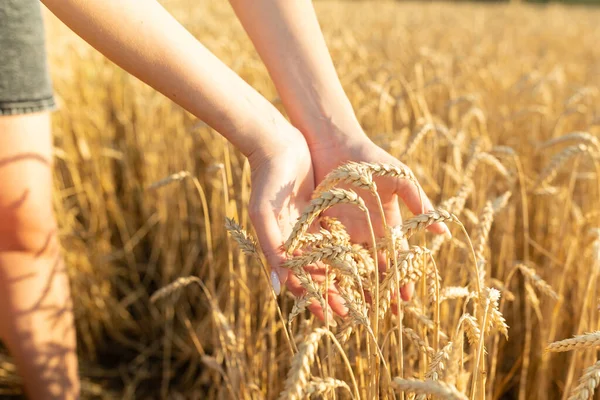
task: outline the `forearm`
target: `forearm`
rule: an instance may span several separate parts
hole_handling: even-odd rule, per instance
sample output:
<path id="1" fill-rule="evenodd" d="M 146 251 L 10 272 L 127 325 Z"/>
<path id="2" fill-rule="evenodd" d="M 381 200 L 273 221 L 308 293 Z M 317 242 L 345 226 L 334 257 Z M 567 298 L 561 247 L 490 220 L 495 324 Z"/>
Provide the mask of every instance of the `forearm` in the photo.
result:
<path id="1" fill-rule="evenodd" d="M 245 0 L 229 0 L 237 15 L 266 65 L 282 99 L 284 105 L 292 123 L 304 133 L 309 144 L 328 139 L 322 136 L 330 134 L 335 130 L 347 130 L 360 131 L 350 103 L 343 89 L 334 67 L 310 0 L 254 0 L 250 3 Z M 353 135 L 358 132 L 346 132 Z"/>
<path id="2" fill-rule="evenodd" d="M 286 121 L 273 106 L 218 59 L 189 33 L 156 1 L 118 0 L 89 1 L 84 0 L 43 0 L 46 6 L 76 33 L 115 63 L 156 89 L 201 119 L 222 134 L 247 156 L 263 148 L 273 147 L 275 143 L 285 143 L 281 127 L 286 125 Z"/>

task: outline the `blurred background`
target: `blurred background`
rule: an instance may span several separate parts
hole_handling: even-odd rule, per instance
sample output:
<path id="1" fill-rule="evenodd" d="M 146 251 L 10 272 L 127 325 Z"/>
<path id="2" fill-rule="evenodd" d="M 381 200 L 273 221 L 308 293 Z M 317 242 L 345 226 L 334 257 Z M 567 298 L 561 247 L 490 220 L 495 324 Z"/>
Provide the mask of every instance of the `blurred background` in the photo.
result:
<path id="1" fill-rule="evenodd" d="M 598 225 L 598 192 L 593 168 L 582 158 L 575 167 L 558 172 L 551 190 L 542 194 L 529 190 L 557 152 L 537 148 L 542 142 L 576 130 L 599 134 L 598 87 L 600 80 L 600 9 L 579 4 L 599 1 L 530 2 L 419 2 L 319 0 L 314 3 L 340 78 L 365 131 L 381 146 L 411 166 L 436 205 L 453 196 L 461 185 L 461 169 L 475 150 L 490 151 L 498 146 L 509 146 L 520 158 L 524 177 L 519 184 L 512 156 L 498 156 L 512 178 L 503 178 L 494 168 L 483 167 L 474 178 L 475 190 L 466 203 L 465 225 L 470 233 L 477 228 L 477 216 L 488 200 L 512 189 L 514 199 L 494 225 L 486 251 L 490 258 L 490 277 L 504 283 L 512 264 L 529 248 L 543 278 L 561 293 L 560 304 L 531 297 L 522 280 L 506 288 L 514 294 L 503 311 L 511 328 L 509 342 L 494 339 L 490 344 L 492 377 L 490 399 L 556 399 L 576 382 L 582 368 L 597 359 L 595 352 L 553 356 L 543 353 L 548 342 L 598 328 L 596 286 L 587 285 L 597 274 L 588 231 Z M 259 265 L 239 252 L 225 232 L 224 217 L 232 217 L 248 230 L 249 170 L 245 159 L 215 132 L 148 87 L 118 69 L 47 13 L 48 48 L 59 110 L 54 114 L 56 209 L 74 294 L 84 399 L 277 398 L 290 365 L 280 326 Z M 166 0 L 162 2 L 201 42 L 283 111 L 267 72 L 226 1 L 192 0 Z M 183 276 L 199 276 L 213 294 L 212 304 L 197 287 L 182 291 L 172 302 L 154 305 L 148 299 L 157 289 Z M 465 255 L 460 241 L 445 244 L 439 254 L 442 278 L 455 285 L 462 284 Z M 19 398 L 22 386 L 9 356 L 0 351 L 0 397 Z M 404 152 L 411 138 L 426 122 L 444 125 L 457 140 L 453 144 L 431 134 L 407 157 Z M 159 189 L 148 189 L 154 183 L 180 171 L 187 171 L 192 178 L 176 180 Z M 522 202 L 529 204 L 530 243 L 523 240 Z M 286 316 L 294 302 L 284 294 L 278 302 Z M 296 333 L 315 322 L 306 314 Z M 527 186 L 524 199 L 515 195 Z M 453 308 L 444 311 L 450 321 Z"/>

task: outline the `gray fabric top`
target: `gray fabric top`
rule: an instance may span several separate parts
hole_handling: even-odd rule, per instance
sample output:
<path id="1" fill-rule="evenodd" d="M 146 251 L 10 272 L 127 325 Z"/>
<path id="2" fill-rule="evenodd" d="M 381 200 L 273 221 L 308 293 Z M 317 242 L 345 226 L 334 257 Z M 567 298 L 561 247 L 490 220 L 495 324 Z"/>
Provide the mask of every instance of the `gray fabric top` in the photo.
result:
<path id="1" fill-rule="evenodd" d="M 9 114 L 46 109 L 54 106 L 51 82 L 47 65 L 43 22 L 39 0 L 0 0 L 0 114 Z"/>

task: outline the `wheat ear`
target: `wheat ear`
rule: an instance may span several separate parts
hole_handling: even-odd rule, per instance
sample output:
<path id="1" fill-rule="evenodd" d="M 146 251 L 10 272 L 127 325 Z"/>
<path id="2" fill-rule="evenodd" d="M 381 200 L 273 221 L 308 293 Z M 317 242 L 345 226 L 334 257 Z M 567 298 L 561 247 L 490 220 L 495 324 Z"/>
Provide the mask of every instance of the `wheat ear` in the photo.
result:
<path id="1" fill-rule="evenodd" d="M 595 332 L 576 336 L 575 337 L 555 342 L 549 345 L 546 349 L 546 351 L 553 352 L 563 352 L 567 351 L 587 349 L 592 347 L 596 347 L 600 346 L 600 330 Z"/>
<path id="2" fill-rule="evenodd" d="M 586 369 L 581 377 L 579 381 L 579 385 L 571 392 L 568 400 L 589 400 L 593 399 L 595 390 L 600 383 L 600 360 L 594 364 Z"/>
<path id="3" fill-rule="evenodd" d="M 328 191 L 322 193 L 316 198 L 311 200 L 310 204 L 306 207 L 293 229 L 284 246 L 288 253 L 292 253 L 297 247 L 301 236 L 305 234 L 312 223 L 322 212 L 338 204 L 356 204 L 363 212 L 368 212 L 364 201 L 353 191 L 343 189 L 333 188 Z"/>
<path id="4" fill-rule="evenodd" d="M 186 277 L 181 277 L 177 279 L 171 283 L 161 288 L 155 292 L 153 294 L 150 298 L 150 302 L 154 303 L 164 298 L 169 297 L 179 292 L 184 288 L 194 283 L 201 285 L 201 281 L 198 277 L 192 276 Z"/>
<path id="5" fill-rule="evenodd" d="M 394 386 L 400 390 L 407 392 L 419 394 L 433 395 L 440 399 L 449 400 L 467 400 L 467 397 L 456 389 L 453 385 L 439 381 L 421 381 L 409 379 L 393 378 Z"/>

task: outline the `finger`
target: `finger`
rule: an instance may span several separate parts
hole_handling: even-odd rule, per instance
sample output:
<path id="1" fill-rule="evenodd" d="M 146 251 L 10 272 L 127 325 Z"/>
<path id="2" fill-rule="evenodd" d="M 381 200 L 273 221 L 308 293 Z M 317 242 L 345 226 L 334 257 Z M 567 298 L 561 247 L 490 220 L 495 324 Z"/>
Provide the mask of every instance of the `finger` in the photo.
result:
<path id="1" fill-rule="evenodd" d="M 411 300 L 411 299 L 414 294 L 415 286 L 414 282 L 411 282 L 401 288 L 401 296 L 404 301 L 408 301 Z"/>
<path id="2" fill-rule="evenodd" d="M 332 309 L 334 313 L 342 317 L 347 316 L 348 312 L 348 308 L 346 307 L 345 302 L 341 295 L 339 294 L 338 290 L 335 286 L 334 288 L 330 289 L 328 295 L 328 300 L 330 308 Z"/>
<path id="3" fill-rule="evenodd" d="M 406 205 L 412 213 L 416 215 L 433 210 L 434 208 L 431 202 L 419 184 L 406 179 L 395 179 L 395 188 L 394 193 L 398 195 Z M 448 227 L 443 223 L 431 224 L 427 229 L 432 232 L 438 234 L 450 234 Z"/>
<path id="4" fill-rule="evenodd" d="M 322 309 L 322 308 L 317 300 L 313 299 L 307 308 L 313 315 L 321 321 L 325 321 L 325 315 Z M 330 308 L 329 310 L 330 314 L 328 315 L 332 316 L 333 314 Z"/>
<path id="5" fill-rule="evenodd" d="M 270 277 L 273 288 L 278 296 L 282 286 L 287 281 L 288 275 L 288 270 L 282 266 L 287 258 L 283 249 L 283 236 L 274 213 L 270 208 L 261 207 L 250 211 L 250 217 L 255 228 L 262 251 L 271 269 Z"/>
<path id="6" fill-rule="evenodd" d="M 339 293 L 339 290 L 336 285 L 331 285 L 329 288 L 326 296 L 330 307 L 330 311 L 340 316 L 344 317 L 348 314 L 348 310 L 345 305 L 345 302 Z M 298 278 L 291 273 L 287 282 L 287 286 L 291 293 L 298 297 L 304 295 L 306 291 L 302 286 Z M 311 272 L 312 279 L 317 283 L 321 283 L 326 280 L 324 269 L 318 269 L 314 266 L 307 267 Z M 314 307 L 308 307 L 312 311 L 317 309 Z M 320 309 L 319 303 L 316 303 L 319 309 Z M 319 315 L 323 315 L 322 309 Z"/>

